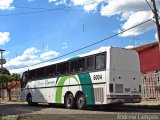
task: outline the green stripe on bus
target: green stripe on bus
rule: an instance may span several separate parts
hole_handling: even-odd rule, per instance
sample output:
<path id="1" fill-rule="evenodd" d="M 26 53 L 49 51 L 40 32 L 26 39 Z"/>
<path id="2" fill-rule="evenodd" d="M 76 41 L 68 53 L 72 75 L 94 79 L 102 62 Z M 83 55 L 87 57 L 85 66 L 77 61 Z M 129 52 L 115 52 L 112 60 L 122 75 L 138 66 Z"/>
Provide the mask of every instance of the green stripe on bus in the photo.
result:
<path id="1" fill-rule="evenodd" d="M 90 76 L 89 73 L 84 73 L 82 74 L 78 74 L 79 80 L 80 78 L 80 83 L 83 84 L 90 84 L 88 85 L 82 85 L 81 88 L 82 86 L 82 91 L 86 96 L 87 100 L 86 98 L 86 102 L 88 105 L 92 105 L 95 104 L 94 93 L 94 91 L 92 81 Z"/>
<path id="2" fill-rule="evenodd" d="M 76 79 L 75 75 L 71 75 L 73 76 L 67 76 L 61 77 L 58 81 L 58 85 L 56 86 L 64 86 L 65 81 L 68 80 L 70 79 L 68 78 L 72 78 L 76 80 L 79 85 L 79 82 L 77 78 Z M 57 87 L 55 100 L 57 104 L 58 103 L 61 103 L 62 101 L 62 97 L 63 87 Z"/>

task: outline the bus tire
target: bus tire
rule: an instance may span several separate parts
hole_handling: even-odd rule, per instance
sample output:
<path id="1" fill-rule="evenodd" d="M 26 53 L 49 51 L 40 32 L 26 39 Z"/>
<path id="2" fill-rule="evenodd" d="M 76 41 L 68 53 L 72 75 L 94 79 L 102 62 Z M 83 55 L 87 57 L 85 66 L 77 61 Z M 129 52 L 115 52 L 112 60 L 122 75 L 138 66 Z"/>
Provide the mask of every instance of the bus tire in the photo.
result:
<path id="1" fill-rule="evenodd" d="M 32 97 L 29 93 L 27 96 L 27 101 L 28 105 L 32 106 L 32 104 L 33 106 Z"/>
<path id="2" fill-rule="evenodd" d="M 81 94 L 77 96 L 77 102 L 76 100 L 77 106 L 77 107 L 79 110 L 86 109 L 86 98 L 84 94 Z"/>
<path id="3" fill-rule="evenodd" d="M 71 109 L 75 108 L 75 101 L 74 96 L 70 93 L 66 95 L 65 98 L 65 102 L 64 100 L 65 106 L 67 109 Z"/>

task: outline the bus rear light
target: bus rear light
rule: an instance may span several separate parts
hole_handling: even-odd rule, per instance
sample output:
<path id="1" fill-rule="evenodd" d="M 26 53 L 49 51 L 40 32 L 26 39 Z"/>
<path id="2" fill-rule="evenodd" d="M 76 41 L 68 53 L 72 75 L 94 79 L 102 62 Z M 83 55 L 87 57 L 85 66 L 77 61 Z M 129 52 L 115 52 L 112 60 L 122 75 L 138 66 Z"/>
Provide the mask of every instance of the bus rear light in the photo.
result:
<path id="1" fill-rule="evenodd" d="M 141 93 L 141 85 L 139 85 L 139 93 Z"/>
<path id="2" fill-rule="evenodd" d="M 109 92 L 112 93 L 113 93 L 113 84 L 109 84 Z"/>

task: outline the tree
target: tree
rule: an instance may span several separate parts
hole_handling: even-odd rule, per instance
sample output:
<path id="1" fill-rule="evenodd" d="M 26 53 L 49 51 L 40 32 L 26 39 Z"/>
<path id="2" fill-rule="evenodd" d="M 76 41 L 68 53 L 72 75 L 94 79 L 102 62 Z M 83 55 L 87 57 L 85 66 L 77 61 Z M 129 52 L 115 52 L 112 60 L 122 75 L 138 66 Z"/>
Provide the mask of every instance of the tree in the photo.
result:
<path id="1" fill-rule="evenodd" d="M 0 74 L 5 74 L 10 75 L 10 72 L 5 68 L 0 68 Z"/>
<path id="2" fill-rule="evenodd" d="M 9 100 L 11 100 L 11 91 L 16 85 L 17 87 L 18 82 L 16 81 L 20 81 L 20 75 L 18 74 L 13 74 L 11 75 L 9 71 L 5 68 L 0 68 L 0 79 L 1 87 L 2 89 L 6 89 L 9 97 Z"/>
<path id="3" fill-rule="evenodd" d="M 7 74 L 0 74 L 0 82 L 1 92 L 2 94 L 1 95 L 2 99 L 4 99 L 3 96 L 3 89 L 5 89 L 5 82 L 8 81 L 9 77 L 9 75 Z"/>
<path id="4" fill-rule="evenodd" d="M 18 74 L 11 74 L 13 75 L 9 75 L 9 77 L 7 81 L 6 82 L 6 88 L 8 93 L 9 99 L 10 101 L 11 99 L 11 90 L 17 86 L 18 82 L 16 81 L 20 81 L 20 75 Z"/>

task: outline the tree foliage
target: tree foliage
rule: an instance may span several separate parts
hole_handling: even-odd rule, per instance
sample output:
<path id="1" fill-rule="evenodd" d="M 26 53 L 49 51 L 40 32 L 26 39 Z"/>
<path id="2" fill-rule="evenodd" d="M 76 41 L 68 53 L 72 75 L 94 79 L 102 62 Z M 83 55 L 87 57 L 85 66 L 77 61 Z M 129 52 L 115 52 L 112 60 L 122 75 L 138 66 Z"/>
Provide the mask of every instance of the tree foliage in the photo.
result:
<path id="1" fill-rule="evenodd" d="M 5 74 L 10 75 L 10 72 L 5 68 L 0 68 L 0 74 Z"/>
<path id="2" fill-rule="evenodd" d="M 10 72 L 5 68 L 0 68 L 0 88 L 5 89 L 6 89 L 9 95 L 9 100 L 11 100 L 11 89 L 13 89 L 17 84 L 17 81 L 20 81 L 20 75 L 18 74 L 10 74 Z M 15 82 L 16 84 L 13 85 L 13 82 Z"/>

